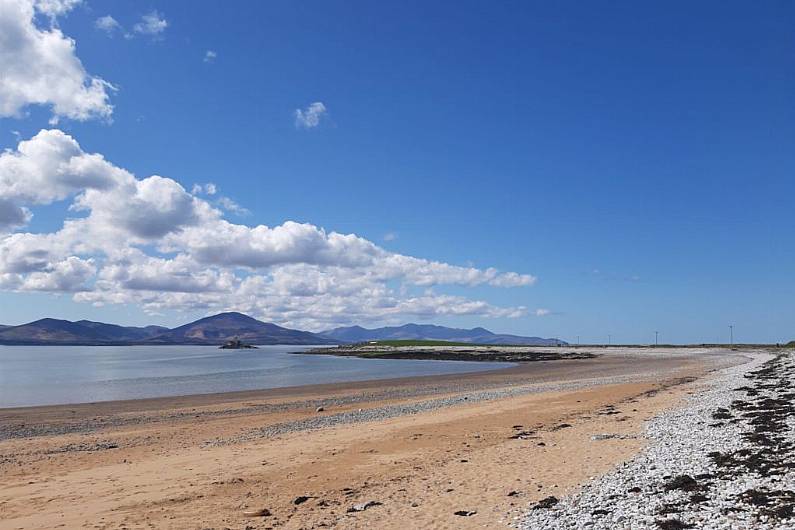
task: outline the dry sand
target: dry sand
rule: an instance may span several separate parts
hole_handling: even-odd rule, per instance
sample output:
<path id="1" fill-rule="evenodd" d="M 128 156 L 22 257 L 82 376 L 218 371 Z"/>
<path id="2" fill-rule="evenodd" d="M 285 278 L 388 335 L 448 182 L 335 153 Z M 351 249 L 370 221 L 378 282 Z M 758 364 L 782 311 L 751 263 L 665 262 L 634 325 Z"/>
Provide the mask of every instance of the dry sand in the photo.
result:
<path id="1" fill-rule="evenodd" d="M 501 528 L 526 509 L 528 504 L 550 495 L 560 496 L 634 455 L 642 446 L 642 422 L 676 403 L 685 392 L 693 392 L 699 383 L 684 378 L 699 378 L 719 364 L 740 359 L 729 352 L 674 351 L 669 355 L 632 354 L 618 350 L 597 359 L 535 363 L 487 373 L 292 388 L 265 391 L 81 405 L 0 410 L 0 529 L 89 528 L 218 528 Z M 261 427 L 362 408 L 368 409 L 490 389 L 542 383 L 553 389 L 558 382 L 589 382 L 582 389 L 554 390 L 443 408 L 426 413 L 263 438 L 241 437 Z M 359 513 L 346 513 L 353 504 L 372 500 L 382 503 Z M 247 518 L 243 512 L 267 508 L 271 516 Z M 593 441 L 592 435 L 614 434 L 622 437 Z M 316 413 L 317 402 L 338 403 Z M 467 517 L 454 514 L 461 510 L 476 513 Z M 616 375 L 632 381 L 615 384 Z M 207 444 L 220 438 L 230 443 Z M 513 439 L 521 431 L 534 433 Z"/>

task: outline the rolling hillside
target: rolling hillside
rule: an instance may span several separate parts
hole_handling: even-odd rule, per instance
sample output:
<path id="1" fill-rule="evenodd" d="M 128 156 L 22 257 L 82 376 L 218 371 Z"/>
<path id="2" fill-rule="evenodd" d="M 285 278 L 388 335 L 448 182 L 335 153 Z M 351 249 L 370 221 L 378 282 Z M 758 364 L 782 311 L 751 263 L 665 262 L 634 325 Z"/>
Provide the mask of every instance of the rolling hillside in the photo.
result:
<path id="1" fill-rule="evenodd" d="M 402 326 L 368 329 L 358 326 L 336 328 L 320 333 L 321 336 L 348 343 L 382 340 L 434 340 L 482 344 L 546 345 L 544 346 L 567 344 L 563 341 L 552 338 L 528 337 L 506 334 L 496 334 L 484 328 L 463 329 L 432 325 L 407 324 Z"/>

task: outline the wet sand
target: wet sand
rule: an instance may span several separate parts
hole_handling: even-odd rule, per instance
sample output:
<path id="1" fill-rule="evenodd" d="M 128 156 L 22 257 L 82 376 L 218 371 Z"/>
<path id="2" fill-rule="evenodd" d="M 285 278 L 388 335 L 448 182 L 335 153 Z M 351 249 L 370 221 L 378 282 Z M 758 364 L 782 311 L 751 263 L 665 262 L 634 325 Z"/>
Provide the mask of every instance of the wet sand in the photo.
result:
<path id="1" fill-rule="evenodd" d="M 0 528 L 308 528 L 476 528 L 503 526 L 532 502 L 550 495 L 560 495 L 633 455 L 642 447 L 642 421 L 669 407 L 698 385 L 697 379 L 719 365 L 742 360 L 736 353 L 694 350 L 636 354 L 616 350 L 596 359 L 538 362 L 488 372 L 120 402 L 0 410 Z M 271 425 L 297 425 L 332 415 L 347 417 L 353 418 L 334 427 L 289 431 L 270 437 L 260 434 Z M 379 413 L 387 407 L 404 407 L 439 399 L 445 405 L 430 411 L 380 419 Z M 371 500 L 381 503 L 361 512 L 347 513 L 354 504 Z M 246 517 L 243 512 L 265 508 L 272 514 L 266 517 Z M 481 398 L 506 389 L 515 393 L 508 397 Z M 600 434 L 618 435 L 607 439 L 591 439 Z M 477 512 L 468 516 L 455 515 L 456 511 Z"/>

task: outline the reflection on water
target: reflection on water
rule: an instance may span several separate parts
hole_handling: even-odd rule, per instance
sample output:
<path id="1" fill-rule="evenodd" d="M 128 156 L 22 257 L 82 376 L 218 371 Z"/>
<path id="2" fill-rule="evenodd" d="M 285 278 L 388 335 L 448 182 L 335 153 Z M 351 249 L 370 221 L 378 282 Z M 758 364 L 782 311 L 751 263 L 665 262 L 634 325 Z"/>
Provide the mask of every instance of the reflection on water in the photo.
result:
<path id="1" fill-rule="evenodd" d="M 504 367 L 502 363 L 480 363 L 448 361 L 376 360 L 310 355 L 295 355 L 288 353 L 303 351 L 311 346 L 266 346 L 249 350 L 222 350 L 212 346 L 0 346 L 0 407 L 73 403 L 210 393 L 385 378 L 469 372 Z"/>

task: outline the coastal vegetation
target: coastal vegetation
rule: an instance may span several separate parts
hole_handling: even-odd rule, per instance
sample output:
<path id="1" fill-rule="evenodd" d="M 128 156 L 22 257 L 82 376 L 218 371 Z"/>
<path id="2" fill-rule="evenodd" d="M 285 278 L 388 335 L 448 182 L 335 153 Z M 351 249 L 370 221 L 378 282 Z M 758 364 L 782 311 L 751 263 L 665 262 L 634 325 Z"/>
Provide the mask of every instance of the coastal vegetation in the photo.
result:
<path id="1" fill-rule="evenodd" d="M 502 362 L 524 362 L 594 358 L 594 354 L 581 351 L 573 351 L 563 347 L 543 348 L 529 346 L 493 345 L 480 345 L 468 343 L 452 343 L 441 341 L 374 341 L 372 342 L 313 349 L 299 353 L 375 359 L 451 360 L 460 361 Z"/>
<path id="2" fill-rule="evenodd" d="M 394 346 L 398 347 L 417 346 L 471 346 L 474 344 L 470 342 L 462 342 L 438 340 L 418 340 L 408 339 L 406 340 L 386 340 L 370 341 L 366 343 L 360 343 L 363 345 Z"/>

